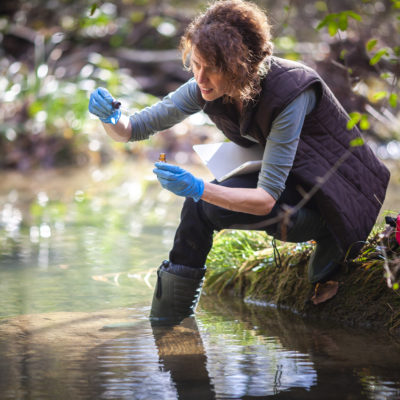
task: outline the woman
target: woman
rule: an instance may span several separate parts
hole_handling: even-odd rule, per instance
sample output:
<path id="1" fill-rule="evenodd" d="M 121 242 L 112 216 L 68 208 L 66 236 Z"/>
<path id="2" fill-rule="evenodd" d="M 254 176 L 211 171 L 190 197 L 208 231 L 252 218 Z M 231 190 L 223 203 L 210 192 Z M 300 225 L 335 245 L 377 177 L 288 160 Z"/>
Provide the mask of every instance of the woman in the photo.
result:
<path id="1" fill-rule="evenodd" d="M 317 241 L 308 266 L 309 280 L 315 285 L 325 283 L 337 269 L 345 255 L 355 256 L 372 229 L 384 199 L 390 174 L 366 144 L 360 144 L 358 128 L 347 130 L 348 115 L 317 73 L 304 65 L 272 56 L 270 29 L 265 13 L 254 4 L 240 0 L 216 1 L 190 24 L 180 42 L 184 64 L 188 60 L 194 77 L 157 104 L 127 118 L 112 107 L 113 97 L 104 89 L 97 89 L 91 96 L 89 110 L 101 118 L 110 137 L 118 141 L 141 140 L 158 131 L 168 128 L 191 114 L 203 110 L 229 139 L 241 146 L 262 146 L 264 150 L 261 172 L 234 177 L 222 182 L 205 182 L 179 167 L 158 162 L 154 171 L 163 187 L 186 198 L 171 252 L 158 270 L 158 283 L 153 300 L 151 316 L 153 321 L 176 323 L 193 312 L 201 289 L 207 255 L 211 248 L 213 231 L 227 228 L 265 230 L 275 238 L 292 242 Z M 321 299 L 314 297 L 315 304 L 333 296 L 338 286 Z"/>

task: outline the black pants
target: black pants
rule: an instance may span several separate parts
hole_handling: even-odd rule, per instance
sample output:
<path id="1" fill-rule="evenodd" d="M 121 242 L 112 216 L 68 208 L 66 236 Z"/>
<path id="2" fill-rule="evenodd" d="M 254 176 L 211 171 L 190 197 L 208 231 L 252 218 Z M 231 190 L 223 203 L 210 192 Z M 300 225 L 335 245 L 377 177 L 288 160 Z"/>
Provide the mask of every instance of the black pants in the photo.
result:
<path id="1" fill-rule="evenodd" d="M 269 215 L 261 216 L 232 211 L 203 201 L 195 202 L 190 198 L 187 198 L 184 204 L 181 215 L 181 221 L 176 233 L 173 247 L 170 253 L 170 260 L 172 263 L 185 265 L 195 267 L 203 267 L 206 261 L 207 256 L 212 246 L 213 236 L 213 232 L 226 229 L 263 230 L 274 236 L 278 228 L 279 223 L 270 224 L 271 219 L 277 216 L 282 209 L 283 204 L 294 206 L 301 200 L 300 194 L 295 190 L 294 185 L 288 184 L 285 190 Z M 258 173 L 252 173 L 231 178 L 221 183 L 214 181 L 214 183 L 229 187 L 255 188 L 258 180 Z"/>
<path id="2" fill-rule="evenodd" d="M 270 223 L 282 215 L 287 206 L 296 206 L 302 198 L 297 189 L 297 183 L 292 181 L 288 180 L 284 191 L 269 214 L 261 216 L 232 211 L 203 201 L 195 202 L 190 198 L 186 198 L 181 214 L 181 221 L 176 233 L 172 250 L 170 252 L 169 258 L 172 263 L 199 268 L 204 267 L 209 252 L 213 243 L 213 232 L 226 229 L 261 230 L 278 239 L 293 242 L 304 242 L 313 239 L 318 243 L 310 261 L 308 268 L 308 277 L 311 282 L 321 281 L 335 269 L 337 264 L 343 257 L 343 252 L 332 236 L 325 222 L 320 216 L 312 202 L 308 203 L 306 207 L 291 215 L 288 220 Z M 214 181 L 213 183 L 229 187 L 256 188 L 258 179 L 258 173 L 252 173 L 231 178 L 221 183 Z"/>

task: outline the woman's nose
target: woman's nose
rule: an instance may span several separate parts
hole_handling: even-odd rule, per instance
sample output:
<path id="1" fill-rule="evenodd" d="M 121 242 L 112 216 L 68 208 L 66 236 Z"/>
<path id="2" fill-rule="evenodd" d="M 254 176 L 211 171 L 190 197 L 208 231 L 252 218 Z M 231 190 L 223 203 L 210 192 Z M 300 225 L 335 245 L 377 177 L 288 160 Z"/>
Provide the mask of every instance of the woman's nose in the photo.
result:
<path id="1" fill-rule="evenodd" d="M 199 69 L 197 75 L 197 82 L 199 83 L 203 83 L 207 81 L 207 77 L 203 69 Z"/>

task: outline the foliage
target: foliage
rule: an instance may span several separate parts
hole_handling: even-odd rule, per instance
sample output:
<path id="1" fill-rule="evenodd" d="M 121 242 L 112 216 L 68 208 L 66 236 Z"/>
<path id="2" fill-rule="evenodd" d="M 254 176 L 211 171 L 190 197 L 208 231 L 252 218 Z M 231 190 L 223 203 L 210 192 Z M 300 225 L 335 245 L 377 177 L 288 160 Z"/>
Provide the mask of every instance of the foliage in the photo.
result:
<path id="1" fill-rule="evenodd" d="M 361 87 L 368 88 L 364 95 L 373 106 L 363 110 L 352 110 L 348 126 L 350 130 L 357 124 L 364 132 L 371 128 L 371 116 L 374 117 L 374 127 L 377 121 L 386 125 L 384 129 L 397 136 L 388 120 L 387 114 L 393 116 L 391 123 L 396 117 L 398 124 L 400 119 L 398 115 L 398 100 L 400 89 L 398 80 L 400 72 L 400 47 L 397 40 L 400 32 L 400 8 L 397 0 L 392 0 L 388 2 L 379 2 L 375 4 L 371 1 L 357 2 L 353 10 L 348 10 L 327 14 L 316 27 L 317 30 L 327 29 L 330 36 L 337 37 L 338 41 L 343 43 L 340 58 L 350 77 L 359 66 L 360 60 L 348 55 L 345 43 L 350 38 L 356 38 L 364 44 L 365 55 L 369 64 L 369 74 L 364 76 L 357 76 L 357 85 L 356 92 Z M 391 16 L 387 18 L 385 30 L 379 30 L 383 15 Z M 355 20 L 357 24 L 350 24 L 349 19 Z M 375 78 L 371 83 L 371 77 Z"/>
<path id="2" fill-rule="evenodd" d="M 345 10 L 347 11 L 342 11 L 338 13 L 330 13 L 318 24 L 317 28 L 318 30 L 326 26 L 330 35 L 333 36 L 337 34 L 339 30 L 342 31 L 346 31 L 348 27 L 348 19 L 351 18 L 358 21 L 362 20 L 361 16 L 355 12 L 350 10 Z"/>
<path id="3" fill-rule="evenodd" d="M 48 155 L 44 153 L 54 153 L 54 147 L 60 148 L 59 159 L 66 142 L 72 142 L 72 154 L 67 155 L 66 163 L 81 164 L 90 157 L 78 160 L 80 152 L 96 151 L 90 145 L 91 137 L 87 135 L 96 129 L 97 120 L 88 113 L 88 99 L 92 90 L 100 85 L 106 87 L 116 96 L 122 100 L 124 108 L 134 111 L 154 103 L 157 99 L 142 92 L 137 82 L 126 69 L 122 69 L 118 59 L 112 51 L 122 45 L 124 41 L 129 43 L 129 32 L 142 23 L 151 24 L 154 31 L 165 29 L 159 26 L 166 21 L 162 17 L 157 24 L 152 16 L 146 16 L 145 9 L 150 5 L 155 5 L 155 1 L 133 2 L 129 12 L 124 14 L 126 6 L 103 2 L 65 2 L 60 0 L 53 2 L 35 1 L 10 15 L 1 16 L 0 5 L 0 53 L 4 56 L 0 63 L 0 115 L 4 122 L 0 127 L 0 167 L 12 167 L 25 165 L 21 160 L 33 157 L 27 148 L 43 147 L 39 150 L 42 158 L 27 164 L 30 166 L 54 164 L 54 154 Z M 160 40 L 153 43 L 160 48 L 168 45 L 160 43 L 164 37 L 168 41 L 170 36 L 159 34 Z M 109 46 L 103 53 L 101 44 L 104 39 Z M 63 13 L 56 12 L 59 7 L 63 7 Z M 4 3 L 5 11 L 10 9 Z M 59 145 L 52 145 L 56 139 Z M 176 45 L 176 41 L 168 46 Z"/>
<path id="4" fill-rule="evenodd" d="M 198 10 L 205 7 L 206 1 L 197 0 L 189 4 L 181 0 L 128 0 L 112 2 L 104 0 L 88 0 L 74 1 L 62 0 L 25 2 L 21 8 L 10 0 L 5 0 L 0 7 L 0 116 L 4 122 L 0 128 L 1 166 L 19 167 L 18 159 L 29 158 L 34 149 L 45 142 L 48 149 L 37 151 L 38 164 L 45 151 L 58 154 L 55 158 L 66 157 L 66 162 L 77 162 L 80 151 L 87 152 L 94 132 L 97 126 L 87 112 L 88 95 L 95 86 L 106 86 L 115 96 L 123 99 L 123 106 L 132 112 L 152 103 L 157 99 L 143 94 L 135 78 L 139 75 L 161 82 L 158 95 L 167 91 L 181 79 L 178 63 L 174 69 L 167 65 L 160 71 L 152 64 L 133 65 L 121 56 L 121 50 L 168 50 L 176 48 L 184 28 Z M 323 0 L 305 2 L 300 5 L 292 1 L 254 0 L 267 10 L 273 26 L 275 51 L 278 56 L 304 61 L 316 67 L 324 78 L 332 78 L 332 87 L 350 114 L 349 129 L 357 125 L 364 131 L 373 132 L 379 140 L 398 140 L 399 112 L 399 61 L 400 47 L 398 43 L 400 9 L 398 0 L 351 2 L 344 0 L 329 3 Z M 336 80 L 345 71 L 348 85 Z M 74 143 L 69 153 L 62 150 L 70 142 Z M 49 145 L 60 138 L 56 151 Z M 330 69 L 332 65 L 337 67 L 333 75 Z M 49 160 L 43 164 L 53 165 L 54 161 Z"/>
<path id="5" fill-rule="evenodd" d="M 349 2 L 344 0 L 332 2 L 322 0 L 315 2 L 304 2 L 301 7 L 294 2 L 288 2 L 281 5 L 281 12 L 273 10 L 275 53 L 284 57 L 304 61 L 315 67 L 329 85 L 344 107 L 350 114 L 349 129 L 357 126 L 366 134 L 381 142 L 399 139 L 400 116 L 398 107 L 400 91 L 399 82 L 400 66 L 398 37 L 400 32 L 400 8 L 397 0 Z M 382 147 L 381 155 L 386 157 L 390 156 Z M 270 7 L 271 2 L 265 2 L 266 8 Z M 312 29 L 307 29 L 310 25 L 315 27 L 314 34 Z M 306 21 L 303 26 L 299 25 L 299 21 Z"/>

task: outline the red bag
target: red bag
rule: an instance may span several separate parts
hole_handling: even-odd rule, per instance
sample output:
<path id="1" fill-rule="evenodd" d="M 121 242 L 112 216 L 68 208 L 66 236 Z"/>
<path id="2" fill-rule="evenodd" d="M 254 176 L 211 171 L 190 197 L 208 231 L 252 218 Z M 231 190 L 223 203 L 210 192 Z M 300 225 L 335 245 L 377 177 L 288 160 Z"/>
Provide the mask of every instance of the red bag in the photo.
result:
<path id="1" fill-rule="evenodd" d="M 400 212 L 397 217 L 393 218 L 393 217 L 386 216 L 385 218 L 386 224 L 390 226 L 395 229 L 394 234 L 395 232 L 395 238 L 398 244 L 400 245 Z"/>

